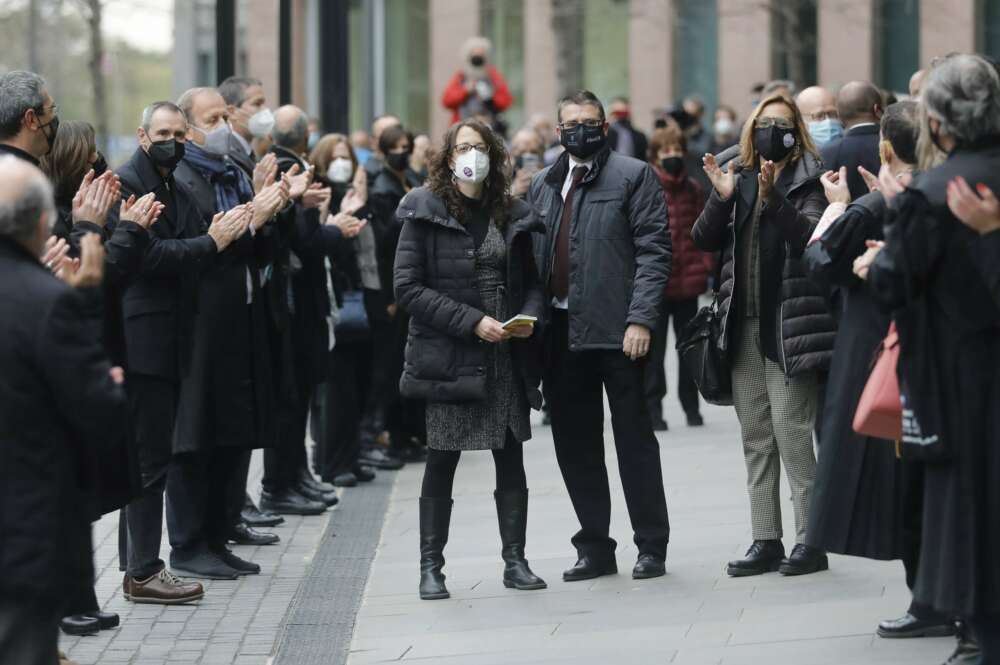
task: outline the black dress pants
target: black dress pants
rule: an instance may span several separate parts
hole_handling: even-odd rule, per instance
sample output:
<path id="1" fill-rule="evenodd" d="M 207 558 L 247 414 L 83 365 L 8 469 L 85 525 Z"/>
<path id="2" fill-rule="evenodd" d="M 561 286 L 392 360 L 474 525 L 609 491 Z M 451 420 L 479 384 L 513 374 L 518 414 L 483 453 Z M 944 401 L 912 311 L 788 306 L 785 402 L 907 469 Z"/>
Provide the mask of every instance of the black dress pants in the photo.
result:
<path id="1" fill-rule="evenodd" d="M 547 339 L 547 357 L 544 378 L 545 397 L 551 407 L 551 419 L 557 459 L 581 528 L 571 539 L 579 554 L 601 559 L 612 558 L 617 543 L 609 537 L 611 503 L 603 436 L 604 412 L 602 388 L 608 393 L 619 469 L 627 505 L 639 553 L 665 558 L 669 536 L 669 524 L 658 446 L 643 393 L 644 361 L 630 361 L 620 349 L 572 352 L 568 346 L 568 319 L 566 311 L 554 309 Z"/>
<path id="2" fill-rule="evenodd" d="M 162 540 L 164 496 L 171 459 L 173 431 L 177 407 L 177 383 L 162 378 L 132 373 L 127 384 L 130 408 L 135 429 L 135 441 L 137 446 L 142 484 L 142 494 L 127 505 L 120 515 L 119 544 L 120 561 L 130 576 L 141 581 L 159 572 L 165 566 L 159 555 Z"/>
<path id="3" fill-rule="evenodd" d="M 392 448 L 397 450 L 414 446 L 411 439 L 425 440 L 423 402 L 402 397 L 399 391 L 399 381 L 402 374 L 409 319 L 405 313 L 398 311 L 395 317 L 389 321 L 372 321 L 373 381 L 371 393 L 374 411 L 384 419 L 383 424 L 390 435 Z"/>
<path id="4" fill-rule="evenodd" d="M 21 595 L 14 597 L 6 595 L 0 598 L 0 665 L 56 665 L 58 661 L 58 628 L 62 613 L 61 603 L 52 599 L 45 599 Z"/>
<path id="5" fill-rule="evenodd" d="M 317 443 L 316 470 L 323 479 L 329 481 L 336 475 L 351 471 L 359 460 L 361 441 L 361 422 L 371 381 L 371 340 L 346 341 L 338 338 L 335 348 L 329 352 L 328 379 L 314 397 L 312 415 L 313 437 Z"/>
<path id="6" fill-rule="evenodd" d="M 429 448 L 422 483 L 421 497 L 425 498 L 448 499 L 452 498 L 454 478 L 462 451 L 454 450 L 443 451 Z M 501 492 L 510 491 L 527 490 L 526 477 L 523 462 L 523 444 L 515 439 L 508 430 L 504 449 L 491 450 L 494 459 L 496 483 L 496 490 Z"/>
<path id="7" fill-rule="evenodd" d="M 308 347 L 305 340 L 306 324 L 294 317 L 291 326 L 281 337 L 282 343 L 286 345 L 284 356 L 290 366 L 277 369 L 282 373 L 282 389 L 278 395 L 277 416 L 278 430 L 276 447 L 264 449 L 264 472 L 261 484 L 264 490 L 273 493 L 282 492 L 297 485 L 299 470 L 306 466 L 306 454 L 305 441 L 309 407 L 314 387 L 307 378 L 311 375 L 309 363 L 322 362 L 322 358 L 309 358 L 304 351 Z"/>
<path id="8" fill-rule="evenodd" d="M 668 327 L 672 317 L 675 336 L 679 337 L 682 330 L 698 312 L 698 299 L 684 300 L 664 300 L 659 322 L 653 331 L 648 361 L 645 373 L 645 395 L 650 415 L 653 420 L 662 420 L 662 402 L 668 391 L 665 364 L 667 352 Z M 698 390 L 693 378 L 678 354 L 678 382 L 677 389 L 679 400 L 686 414 L 699 414 Z"/>
<path id="9" fill-rule="evenodd" d="M 902 461 L 900 469 L 900 481 L 901 495 L 899 499 L 902 522 L 900 536 L 906 583 L 911 592 L 915 585 L 919 568 L 919 562 L 923 533 L 924 463 L 919 461 Z M 923 621 L 944 621 L 949 618 L 931 607 L 912 600 L 907 612 Z"/>
<path id="10" fill-rule="evenodd" d="M 232 525 L 229 500 L 231 484 L 242 469 L 241 461 L 246 449 L 232 446 L 218 446 L 210 450 L 173 455 L 167 482 L 167 519 L 170 544 L 173 550 L 191 554 L 208 550 L 217 551 L 225 546 Z"/>

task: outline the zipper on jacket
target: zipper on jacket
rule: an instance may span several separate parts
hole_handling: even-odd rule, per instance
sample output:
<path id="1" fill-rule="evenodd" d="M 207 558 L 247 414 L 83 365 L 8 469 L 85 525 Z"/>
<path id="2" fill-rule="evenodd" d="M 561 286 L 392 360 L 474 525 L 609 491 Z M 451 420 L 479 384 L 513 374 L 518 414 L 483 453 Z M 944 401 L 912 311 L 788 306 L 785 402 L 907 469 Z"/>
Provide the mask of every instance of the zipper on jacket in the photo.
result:
<path id="1" fill-rule="evenodd" d="M 779 307 L 778 326 L 778 343 L 781 354 L 782 366 L 786 387 L 790 385 L 786 355 L 785 354 L 783 332 L 783 317 L 784 303 L 783 301 Z"/>

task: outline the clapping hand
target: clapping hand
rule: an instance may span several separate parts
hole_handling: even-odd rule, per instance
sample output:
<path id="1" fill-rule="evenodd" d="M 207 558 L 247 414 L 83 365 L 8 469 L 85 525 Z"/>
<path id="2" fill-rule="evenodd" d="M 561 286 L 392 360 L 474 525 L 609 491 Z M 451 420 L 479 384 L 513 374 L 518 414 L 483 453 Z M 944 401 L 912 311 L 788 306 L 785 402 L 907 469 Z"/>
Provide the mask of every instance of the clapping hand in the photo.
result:
<path id="1" fill-rule="evenodd" d="M 359 211 L 366 203 L 364 196 L 356 189 L 351 188 L 345 195 L 341 201 L 340 206 L 340 212 L 353 215 Z"/>
<path id="2" fill-rule="evenodd" d="M 284 177 L 281 181 L 275 182 L 265 188 L 254 197 L 252 205 L 252 226 L 254 230 L 258 230 L 272 218 L 285 205 L 289 197 L 289 183 Z"/>
<path id="3" fill-rule="evenodd" d="M 58 275 L 61 279 L 73 288 L 88 288 L 100 286 L 104 272 L 104 258 L 105 252 L 100 237 L 94 233 L 87 233 L 80 240 L 80 257 L 79 261 L 65 262 Z"/>
<path id="4" fill-rule="evenodd" d="M 91 222 L 101 227 L 105 225 L 108 211 L 120 199 L 120 182 L 117 176 L 111 171 L 107 171 L 96 179 L 92 168 L 85 176 L 72 202 L 72 218 L 74 223 L 85 222 Z"/>
<path id="5" fill-rule="evenodd" d="M 340 230 L 344 238 L 355 238 L 367 224 L 367 220 L 360 220 L 347 213 L 342 212 L 335 215 L 329 215 L 326 219 L 325 224 L 337 226 Z"/>
<path id="6" fill-rule="evenodd" d="M 324 187 L 318 183 L 312 183 L 306 190 L 302 197 L 301 203 L 305 209 L 319 209 L 328 208 L 332 193 L 330 187 Z"/>
<path id="7" fill-rule="evenodd" d="M 758 175 L 758 182 L 760 193 L 762 200 L 766 200 L 769 196 L 774 184 L 776 169 L 774 162 L 770 160 L 766 160 L 761 164 L 760 171 Z"/>
<path id="8" fill-rule="evenodd" d="M 137 200 L 133 194 L 128 200 L 122 201 L 120 209 L 119 218 L 124 221 L 131 221 L 147 229 L 157 221 L 165 206 L 157 201 L 153 192 L 149 192 Z"/>
<path id="9" fill-rule="evenodd" d="M 255 194 L 259 194 L 264 188 L 275 182 L 278 172 L 278 165 L 276 156 L 272 153 L 267 153 L 256 165 L 253 172 L 253 186 Z"/>
<path id="10" fill-rule="evenodd" d="M 879 189 L 887 202 L 892 200 L 895 196 L 903 192 L 912 180 L 912 174 L 906 173 L 894 174 L 888 164 L 883 164 L 879 172 L 878 180 L 879 182 Z"/>
<path id="11" fill-rule="evenodd" d="M 884 246 L 884 241 L 867 240 L 866 245 L 867 248 L 866 252 L 856 258 L 853 264 L 853 271 L 861 280 L 866 280 L 871 266 L 874 262 L 878 254 Z"/>
<path id="12" fill-rule="evenodd" d="M 850 192 L 847 183 L 846 172 L 846 167 L 841 167 L 838 172 L 828 171 L 820 177 L 820 181 L 824 189 L 827 199 L 830 204 L 837 203 L 849 204 L 851 200 Z"/>
<path id="13" fill-rule="evenodd" d="M 312 182 L 314 167 L 310 165 L 303 172 L 299 164 L 295 164 L 284 174 L 283 179 L 287 180 L 289 187 L 289 198 L 293 200 L 297 200 L 303 196 Z"/>
<path id="14" fill-rule="evenodd" d="M 51 236 L 46 240 L 45 247 L 45 251 L 41 259 L 42 264 L 54 274 L 58 274 L 64 262 L 71 259 L 67 258 L 70 247 L 66 240 L 55 236 Z"/>
<path id="15" fill-rule="evenodd" d="M 977 185 L 976 190 L 978 194 L 972 190 L 965 179 L 960 176 L 947 183 L 947 201 L 950 211 L 965 225 L 983 235 L 1000 229 L 1000 203 L 989 187 L 981 183 Z"/>
<path id="16" fill-rule="evenodd" d="M 731 197 L 735 189 L 736 180 L 732 168 L 728 171 L 723 171 L 717 163 L 714 156 L 710 154 L 704 154 L 703 161 L 704 170 L 720 198 L 727 200 Z"/>
<path id="17" fill-rule="evenodd" d="M 879 177 L 866 169 L 863 166 L 859 165 L 858 170 L 870 192 L 879 191 L 880 189 Z"/>
<path id="18" fill-rule="evenodd" d="M 206 233 L 214 240 L 218 252 L 222 251 L 243 234 L 247 230 L 251 217 L 247 213 L 246 206 L 237 206 L 224 213 L 216 213 Z"/>

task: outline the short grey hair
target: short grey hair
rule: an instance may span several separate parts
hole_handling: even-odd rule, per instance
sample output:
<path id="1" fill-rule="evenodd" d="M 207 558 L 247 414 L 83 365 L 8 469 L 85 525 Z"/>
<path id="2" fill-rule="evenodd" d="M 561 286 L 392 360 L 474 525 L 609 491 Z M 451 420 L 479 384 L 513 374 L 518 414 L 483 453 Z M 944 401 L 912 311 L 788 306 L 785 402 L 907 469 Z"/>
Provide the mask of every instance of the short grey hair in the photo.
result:
<path id="1" fill-rule="evenodd" d="M 185 117 L 190 122 L 192 115 L 194 100 L 201 94 L 209 92 L 218 94 L 217 88 L 209 87 L 196 87 L 188 90 L 181 94 L 177 101 L 176 105 L 181 111 Z"/>
<path id="2" fill-rule="evenodd" d="M 960 145 L 971 145 L 987 137 L 1000 135 L 1000 75 L 995 67 L 986 59 L 976 55 L 958 54 L 947 57 L 931 69 L 922 88 L 921 99 L 929 115 L 939 121 L 943 130 Z"/>
<path id="3" fill-rule="evenodd" d="M 148 133 L 150 128 L 153 115 L 158 111 L 162 109 L 166 109 L 181 115 L 181 116 L 187 124 L 187 115 L 179 106 L 169 101 L 158 101 L 149 105 L 143 109 L 141 117 L 141 127 Z"/>
<path id="4" fill-rule="evenodd" d="M 46 88 L 44 79 L 39 75 L 29 71 L 15 70 L 0 76 L 0 140 L 12 138 L 20 132 L 24 115 L 27 110 L 32 109 L 41 114 L 44 104 L 43 90 Z"/>
<path id="5" fill-rule="evenodd" d="M 299 116 L 291 126 L 286 128 L 279 128 L 277 124 L 273 128 L 271 134 L 274 144 L 286 148 L 297 148 L 306 142 L 308 134 L 308 118 L 305 112 L 300 111 Z"/>
<path id="6" fill-rule="evenodd" d="M 0 160 L 0 176 L 4 181 L 6 186 L 21 184 L 23 188 L 13 193 L 0 191 L 0 237 L 12 239 L 20 243 L 27 241 L 36 233 L 38 221 L 43 214 L 47 215 L 49 229 L 54 224 L 56 217 L 52 187 L 47 178 L 38 169 L 19 159 L 12 156 L 2 156 Z M 10 176 L 19 170 L 27 176 L 22 178 L 17 175 L 11 181 Z"/>
<path id="7" fill-rule="evenodd" d="M 232 76 L 227 78 L 219 84 L 217 90 L 221 94 L 227 105 L 240 106 L 245 100 L 246 89 L 253 86 L 263 87 L 261 80 L 253 77 L 240 77 Z"/>

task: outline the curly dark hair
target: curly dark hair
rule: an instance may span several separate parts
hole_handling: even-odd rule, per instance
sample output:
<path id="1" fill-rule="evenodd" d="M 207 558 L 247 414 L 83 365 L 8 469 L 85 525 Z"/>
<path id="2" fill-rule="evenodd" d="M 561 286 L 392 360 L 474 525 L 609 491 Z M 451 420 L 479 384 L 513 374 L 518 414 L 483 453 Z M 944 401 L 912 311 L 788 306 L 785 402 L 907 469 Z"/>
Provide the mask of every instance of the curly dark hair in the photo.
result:
<path id="1" fill-rule="evenodd" d="M 429 172 L 426 186 L 430 191 L 443 200 L 450 215 L 463 224 L 465 205 L 454 178 L 451 159 L 456 143 L 456 136 L 462 128 L 467 127 L 476 131 L 487 145 L 490 164 L 489 172 L 484 182 L 482 202 L 496 224 L 502 228 L 508 220 L 510 204 L 510 179 L 504 167 L 508 159 L 506 150 L 501 140 L 491 128 L 473 119 L 466 119 L 452 126 L 445 135 L 440 149 L 435 151 L 429 165 Z"/>

